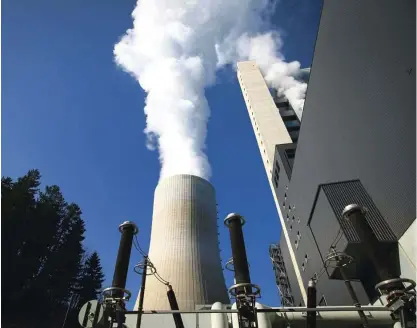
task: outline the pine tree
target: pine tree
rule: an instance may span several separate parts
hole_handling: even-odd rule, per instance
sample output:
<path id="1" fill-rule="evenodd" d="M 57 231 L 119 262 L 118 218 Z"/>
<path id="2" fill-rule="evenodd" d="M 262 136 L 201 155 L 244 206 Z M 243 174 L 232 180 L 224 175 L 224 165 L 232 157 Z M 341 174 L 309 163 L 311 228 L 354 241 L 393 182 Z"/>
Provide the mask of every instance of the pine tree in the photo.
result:
<path id="1" fill-rule="evenodd" d="M 102 286 L 104 280 L 104 276 L 99 257 L 97 252 L 93 252 L 86 260 L 84 264 L 83 273 L 81 277 L 79 295 L 80 295 L 79 302 L 81 306 L 86 302 L 93 299 L 98 299 Z"/>
<path id="2" fill-rule="evenodd" d="M 103 274 L 97 253 L 93 253 L 83 264 L 83 258 L 85 254 L 82 243 L 84 239 L 85 227 L 80 208 L 75 204 L 67 204 L 58 186 L 47 186 L 44 192 L 39 192 L 40 174 L 38 170 L 31 170 L 24 176 L 14 181 L 10 178 L 2 177 L 2 260 L 3 268 L 2 311 L 4 318 L 2 323 L 6 328 L 8 324 L 19 324 L 29 327 L 50 327 L 61 324 L 68 306 L 71 295 L 76 294 L 83 290 L 86 296 L 91 297 L 93 290 L 98 291 L 103 280 Z M 72 323 L 76 322 L 77 313 L 72 311 Z"/>
<path id="3" fill-rule="evenodd" d="M 15 307 L 21 303 L 25 290 L 25 282 L 30 273 L 34 259 L 30 251 L 33 246 L 33 240 L 32 235 L 33 231 L 36 226 L 35 221 L 37 203 L 36 199 L 40 182 L 40 174 L 38 170 L 31 170 L 24 176 L 20 178 L 15 182 L 10 178 L 2 178 L 2 205 L 1 209 L 2 213 L 2 261 L 3 267 L 2 274 L 3 288 L 2 295 L 3 297 L 2 308 L 12 312 Z"/>

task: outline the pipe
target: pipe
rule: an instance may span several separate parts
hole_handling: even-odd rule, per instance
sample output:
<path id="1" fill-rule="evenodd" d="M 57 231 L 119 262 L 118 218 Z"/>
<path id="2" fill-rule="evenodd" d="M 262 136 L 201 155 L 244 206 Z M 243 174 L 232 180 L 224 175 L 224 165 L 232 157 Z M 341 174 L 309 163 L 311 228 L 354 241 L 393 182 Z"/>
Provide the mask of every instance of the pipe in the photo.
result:
<path id="1" fill-rule="evenodd" d="M 407 317 L 405 312 L 404 305 L 400 310 L 400 315 L 399 313 L 400 321 L 402 328 L 407 328 L 407 319 L 406 319 Z"/>
<path id="2" fill-rule="evenodd" d="M 176 297 L 171 285 L 168 285 L 168 288 L 167 295 L 171 309 L 172 310 L 179 310 L 178 304 L 176 298 Z M 182 319 L 181 314 L 177 312 L 178 313 L 173 313 L 173 317 L 175 324 L 176 328 L 184 328 L 184 325 Z"/>
<path id="3" fill-rule="evenodd" d="M 234 302 L 231 308 L 234 311 L 231 316 L 232 318 L 232 328 L 239 328 L 239 318 L 237 310 L 237 304 L 235 303 Z"/>
<path id="4" fill-rule="evenodd" d="M 394 323 L 393 328 L 403 328 L 401 322 L 398 321 Z"/>
<path id="5" fill-rule="evenodd" d="M 258 328 L 272 328 L 272 323 L 270 318 L 270 314 L 266 312 L 257 312 L 257 316 Z M 256 309 L 259 310 L 266 309 L 267 307 L 257 302 L 255 304 Z"/>
<path id="6" fill-rule="evenodd" d="M 211 316 L 211 327 L 214 328 L 228 328 L 228 321 L 227 314 L 225 313 L 212 313 Z M 214 310 L 223 310 L 227 307 L 226 306 L 220 302 L 216 302 L 212 305 L 211 309 Z"/>
<path id="7" fill-rule="evenodd" d="M 317 305 L 316 287 L 316 283 L 313 279 L 308 282 L 307 295 L 307 307 L 310 308 L 315 308 Z M 317 312 L 315 311 L 310 311 L 312 312 L 307 312 L 307 316 L 306 327 L 309 328 L 316 328 L 316 320 Z"/>
<path id="8" fill-rule="evenodd" d="M 136 328 L 140 328 L 141 324 L 142 315 L 144 299 L 145 288 L 147 273 L 148 258 L 145 254 L 144 259 L 144 266 L 143 270 L 142 279 L 139 297 L 138 312 L 136 327 Z"/>
<path id="9" fill-rule="evenodd" d="M 317 318 L 317 325 L 321 328 L 333 328 L 339 325 L 342 327 L 356 327 L 361 324 L 362 320 L 357 312 L 347 312 L 343 311 L 341 312 L 320 312 Z M 273 328 L 286 328 L 289 322 L 291 324 L 291 328 L 305 327 L 306 323 L 306 315 L 299 312 L 292 313 L 276 313 L 277 319 L 275 322 L 280 322 Z M 368 320 L 371 326 L 380 327 L 380 328 L 393 326 L 393 321 L 390 315 L 390 312 L 377 312 L 368 312 Z"/>
<path id="10" fill-rule="evenodd" d="M 234 270 L 236 284 L 245 283 L 251 283 L 251 282 L 248 264 L 242 227 L 245 222 L 242 216 L 235 213 L 231 213 L 225 218 L 224 223 L 229 229 L 232 251 Z M 244 288 L 240 288 L 240 292 L 244 292 Z"/>
<path id="11" fill-rule="evenodd" d="M 353 306 L 319 306 L 315 308 L 297 307 L 266 307 L 263 309 L 258 309 L 257 312 L 260 313 L 266 312 L 267 313 L 301 313 L 313 311 L 320 312 L 357 312 L 357 307 Z M 144 314 L 160 314 L 185 313 L 189 314 L 190 313 L 238 313 L 236 306 L 230 310 L 165 310 L 151 310 L 143 311 Z M 390 309 L 386 307 L 382 306 L 364 306 L 360 308 L 364 311 L 377 312 L 385 312 L 390 313 Z M 137 314 L 139 311 L 125 311 L 126 314 Z"/>
<path id="12" fill-rule="evenodd" d="M 292 328 L 305 327 L 307 319 L 305 313 L 298 311 L 299 312 L 294 312 L 286 308 L 272 308 L 256 302 L 256 304 L 258 319 L 258 328 L 287 328 L 290 323 Z M 325 306 L 315 308 L 319 313 L 315 320 L 319 322 L 318 326 L 321 328 L 333 328 L 335 324 L 339 324 L 343 327 L 347 327 L 343 324 L 346 324 L 352 327 L 361 324 L 361 318 L 357 313 L 355 307 L 338 306 L 332 307 Z M 371 309 L 373 308 L 377 311 L 367 311 L 368 319 L 373 326 L 392 327 L 393 323 L 390 313 L 385 307 L 377 307 L 377 308 L 368 306 L 366 309 Z M 234 303 L 231 308 L 232 314 L 232 328 L 239 328 L 239 323 L 236 303 Z M 278 309 L 285 311 L 286 312 L 270 312 Z M 334 311 L 328 312 L 324 312 L 327 307 Z"/>
<path id="13" fill-rule="evenodd" d="M 138 233 L 138 229 L 134 222 L 126 221 L 119 226 L 119 230 L 121 233 L 121 237 L 116 262 L 112 284 L 112 287 L 120 288 L 120 290 L 116 290 L 112 292 L 112 296 L 118 298 L 122 298 L 124 294 L 123 290 L 125 289 L 131 251 L 133 239 L 133 236 Z"/>

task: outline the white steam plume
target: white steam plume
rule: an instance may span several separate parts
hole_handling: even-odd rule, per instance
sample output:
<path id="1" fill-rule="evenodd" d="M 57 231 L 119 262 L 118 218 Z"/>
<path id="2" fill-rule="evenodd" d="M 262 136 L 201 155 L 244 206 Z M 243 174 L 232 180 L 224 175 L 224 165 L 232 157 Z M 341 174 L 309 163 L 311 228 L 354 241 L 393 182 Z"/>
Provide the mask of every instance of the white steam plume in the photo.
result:
<path id="1" fill-rule="evenodd" d="M 280 96 L 285 96 L 289 101 L 301 121 L 307 84 L 296 79 L 300 74 L 300 63 L 296 61 L 288 63 L 284 61 L 284 58 L 280 51 L 282 46 L 282 40 L 277 32 L 266 32 L 268 33 L 258 34 L 251 36 L 246 32 L 233 41 L 235 46 L 230 51 L 230 45 L 226 45 L 227 51 L 227 56 L 223 55 L 224 51 L 219 45 L 217 49 L 221 59 L 219 65 L 223 65 L 224 63 L 247 59 L 255 61 L 262 72 L 266 82 L 271 87 L 277 90 Z"/>
<path id="2" fill-rule="evenodd" d="M 286 96 L 297 109 L 302 109 L 305 90 L 305 86 L 294 79 L 300 68 L 299 62 L 285 63 L 283 57 L 279 52 L 282 42 L 277 33 L 257 34 L 265 25 L 263 13 L 267 9 L 271 9 L 270 0 L 139 0 L 132 14 L 133 20 L 133 28 L 128 30 L 114 49 L 116 63 L 136 78 L 140 85 L 147 93 L 145 112 L 147 125 L 145 131 L 148 138 L 148 148 L 153 149 L 158 146 L 162 166 L 161 178 L 177 174 L 192 174 L 208 179 L 212 173 L 204 149 L 210 111 L 204 93 L 204 89 L 215 82 L 216 69 L 239 60 L 255 60 L 262 71 L 268 84 Z"/>

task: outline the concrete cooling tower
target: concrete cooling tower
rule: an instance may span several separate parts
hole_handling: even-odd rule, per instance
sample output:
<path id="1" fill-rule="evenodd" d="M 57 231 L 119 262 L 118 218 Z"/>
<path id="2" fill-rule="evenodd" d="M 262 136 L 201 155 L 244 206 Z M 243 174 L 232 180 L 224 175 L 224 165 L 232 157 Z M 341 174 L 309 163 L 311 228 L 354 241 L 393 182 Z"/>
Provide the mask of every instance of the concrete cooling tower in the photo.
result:
<path id="1" fill-rule="evenodd" d="M 196 305 L 211 304 L 219 301 L 226 304 L 230 302 L 227 293 L 221 263 L 218 239 L 216 201 L 214 188 L 209 182 L 199 177 L 190 175 L 177 175 L 163 179 L 158 185 L 155 191 L 149 258 L 162 278 L 168 281 L 172 285 L 180 310 L 194 310 Z M 154 275 L 147 276 L 144 300 L 144 310 L 166 310 L 170 308 L 167 296 L 167 287 L 157 280 Z"/>

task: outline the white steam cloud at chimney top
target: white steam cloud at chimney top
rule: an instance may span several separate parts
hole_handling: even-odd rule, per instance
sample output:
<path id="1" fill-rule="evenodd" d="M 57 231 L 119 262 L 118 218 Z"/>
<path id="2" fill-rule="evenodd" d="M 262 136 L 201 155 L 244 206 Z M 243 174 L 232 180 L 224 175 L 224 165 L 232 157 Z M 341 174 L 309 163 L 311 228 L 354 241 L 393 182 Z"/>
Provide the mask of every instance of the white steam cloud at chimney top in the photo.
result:
<path id="1" fill-rule="evenodd" d="M 135 78 L 147 94 L 145 107 L 147 144 L 149 149 L 158 149 L 161 166 L 161 178 L 178 174 L 190 174 L 209 179 L 211 175 L 211 169 L 204 150 L 210 111 L 204 92 L 205 88 L 215 83 L 216 70 L 226 65 L 243 60 L 255 60 L 269 85 L 277 89 L 278 93 L 287 97 L 300 118 L 304 101 L 306 84 L 298 81 L 294 78 L 299 72 L 301 65 L 297 62 L 286 63 L 280 51 L 282 44 L 281 38 L 277 32 L 259 33 L 265 26 L 264 13 L 270 11 L 274 4 L 266 0 L 139 0 L 132 14 L 133 25 L 113 48 L 116 63 Z"/>

